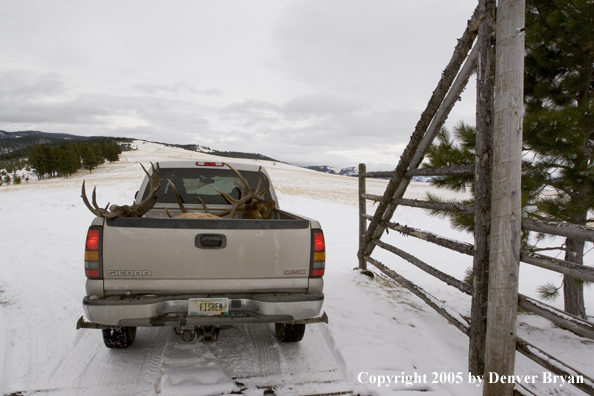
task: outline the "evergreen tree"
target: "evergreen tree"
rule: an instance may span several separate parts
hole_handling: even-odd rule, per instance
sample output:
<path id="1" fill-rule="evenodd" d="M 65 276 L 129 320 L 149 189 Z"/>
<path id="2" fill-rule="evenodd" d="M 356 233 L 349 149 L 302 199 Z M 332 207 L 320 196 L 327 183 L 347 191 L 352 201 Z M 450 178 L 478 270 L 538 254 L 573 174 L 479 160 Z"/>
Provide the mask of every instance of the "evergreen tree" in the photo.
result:
<path id="1" fill-rule="evenodd" d="M 68 171 L 69 175 L 81 169 L 81 160 L 79 152 L 75 144 L 69 144 L 67 148 L 68 166 Z"/>
<path id="2" fill-rule="evenodd" d="M 30 166 L 34 169 L 37 175 L 38 179 L 43 179 L 46 173 L 48 173 L 46 156 L 47 154 L 41 145 L 34 145 L 29 156 L 29 162 Z"/>
<path id="3" fill-rule="evenodd" d="M 80 151 L 82 166 L 85 169 L 89 170 L 90 172 L 105 161 L 100 155 L 100 152 L 97 145 L 93 144 L 82 144 L 80 147 Z"/>
<path id="4" fill-rule="evenodd" d="M 522 188 L 522 200 L 524 216 L 586 225 L 588 211 L 594 207 L 594 106 L 594 5 L 589 0 L 577 0 L 570 2 L 558 0 L 527 0 L 526 39 L 524 145 L 527 152 L 523 165 Z M 456 143 L 447 133 L 440 133 L 436 144 L 429 150 L 427 167 L 466 164 L 473 151 L 474 143 L 470 128 L 459 125 L 455 129 Z M 583 295 L 583 281 L 564 276 L 563 287 L 565 311 L 585 319 L 586 315 Z M 566 261 L 583 265 L 584 241 L 567 238 L 563 247 Z M 473 181 L 460 176 L 435 178 L 434 185 L 459 190 Z M 455 215 L 450 217 L 455 227 L 472 231 L 472 221 L 464 216 Z M 543 298 L 555 297 L 559 287 L 549 284 L 539 289 Z M 550 187 L 557 193 L 552 196 L 545 196 L 540 194 L 545 187 Z"/>
<path id="5" fill-rule="evenodd" d="M 56 149 L 57 156 L 57 165 L 58 173 L 61 175 L 65 175 L 69 174 L 69 167 L 68 158 L 67 147 L 65 146 L 61 146 Z"/>
<path id="6" fill-rule="evenodd" d="M 475 128 L 460 121 L 453 129 L 454 138 L 445 127 L 441 128 L 436 137 L 434 144 L 428 149 L 423 167 L 430 168 L 449 166 L 469 165 L 474 163 Z M 441 176 L 432 178 L 432 184 L 439 188 L 445 188 L 456 191 L 465 191 L 469 188 L 473 191 L 474 175 L 454 175 L 452 176 Z M 474 217 L 470 215 L 436 210 L 432 210 L 430 214 L 443 218 L 449 218 L 452 227 L 458 230 L 472 232 L 474 231 Z M 429 193 L 427 195 L 428 200 L 434 202 L 441 202 L 442 200 L 436 195 Z M 463 204 L 474 204 L 474 199 L 466 200 L 454 200 L 448 201 Z"/>
<path id="7" fill-rule="evenodd" d="M 100 158 L 105 159 L 107 158 L 107 152 L 108 150 L 106 142 L 102 140 L 97 144 L 96 145 L 97 154 Z"/>
<path id="8" fill-rule="evenodd" d="M 47 145 L 42 145 L 43 156 L 45 163 L 46 174 L 47 173 L 52 177 L 56 176 L 58 163 L 57 158 L 56 151 L 53 147 L 45 146 Z"/>
<path id="9" fill-rule="evenodd" d="M 119 161 L 119 155 L 121 152 L 121 150 L 116 142 L 112 142 L 106 146 L 105 153 L 105 159 L 111 163 L 118 161 Z"/>
<path id="10" fill-rule="evenodd" d="M 542 197 L 534 201 L 538 209 L 547 219 L 585 225 L 588 219 L 588 211 L 594 207 L 594 4 L 587 0 L 562 1 L 558 0 L 529 0 L 527 4 L 526 25 L 525 96 L 524 143 L 533 155 L 529 165 L 530 178 L 553 188 L 556 192 L 555 196 Z M 582 281 L 565 276 L 563 283 L 565 311 L 580 317 L 586 318 Z M 565 241 L 565 260 L 583 265 L 584 241 L 568 238 Z"/>

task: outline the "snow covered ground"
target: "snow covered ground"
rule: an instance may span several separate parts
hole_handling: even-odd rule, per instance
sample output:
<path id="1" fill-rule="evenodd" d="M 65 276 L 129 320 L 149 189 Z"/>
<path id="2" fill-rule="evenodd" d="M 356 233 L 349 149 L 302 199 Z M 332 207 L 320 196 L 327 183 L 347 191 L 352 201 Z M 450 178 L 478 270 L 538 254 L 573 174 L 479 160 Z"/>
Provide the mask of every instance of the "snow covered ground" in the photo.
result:
<path id="1" fill-rule="evenodd" d="M 121 162 L 104 165 L 90 174 L 82 171 L 71 177 L 0 187 L 0 395 L 214 395 L 236 393 L 247 395 L 306 395 L 333 394 L 390 395 L 401 390 L 409 393 L 428 392 L 433 395 L 481 395 L 482 388 L 467 382 L 468 338 L 416 297 L 379 273 L 372 279 L 356 272 L 358 237 L 357 179 L 306 170 L 280 163 L 260 162 L 269 172 L 283 208 L 321 221 L 327 241 L 324 311 L 330 316 L 329 324 L 309 325 L 304 340 L 297 344 L 281 344 L 274 338 L 272 325 L 243 326 L 222 331 L 217 344 L 184 343 L 168 328 L 140 329 L 133 347 L 123 350 L 106 350 L 98 330 L 75 330 L 76 320 L 81 316 L 84 291 L 83 253 L 85 233 L 93 217 L 79 197 L 82 180 L 97 188 L 99 203 L 130 204 L 144 174 L 137 162 L 177 159 L 211 159 L 215 157 L 138 141 L 138 151 L 122 153 Z M 588 375 L 594 376 L 594 343 L 557 328 L 545 319 L 531 315 L 519 314 L 519 335 Z M 379 248 L 373 256 L 413 281 L 463 315 L 469 315 L 470 298 Z M 383 238 L 459 279 L 471 262 L 471 258 L 392 233 Z M 421 209 L 398 208 L 395 221 L 468 242 L 472 237 L 449 229 L 448 222 L 430 217 Z M 521 269 L 520 292 L 536 298 L 536 287 L 550 281 L 559 285 L 561 276 L 524 264 Z M 566 395 L 584 394 L 570 386 L 537 383 L 529 387 L 537 394 Z M 544 370 L 518 354 L 516 374 L 541 376 Z M 379 376 L 413 376 L 413 383 L 381 384 L 371 382 Z M 412 183 L 406 196 L 421 199 L 432 188 L 426 183 Z M 387 182 L 369 180 L 368 193 L 381 195 Z M 587 312 L 594 312 L 594 292 L 586 288 Z M 461 385 L 442 380 L 450 373 L 463 375 Z M 375 209 L 369 202 L 368 213 Z M 445 197 L 453 193 L 439 191 Z"/>

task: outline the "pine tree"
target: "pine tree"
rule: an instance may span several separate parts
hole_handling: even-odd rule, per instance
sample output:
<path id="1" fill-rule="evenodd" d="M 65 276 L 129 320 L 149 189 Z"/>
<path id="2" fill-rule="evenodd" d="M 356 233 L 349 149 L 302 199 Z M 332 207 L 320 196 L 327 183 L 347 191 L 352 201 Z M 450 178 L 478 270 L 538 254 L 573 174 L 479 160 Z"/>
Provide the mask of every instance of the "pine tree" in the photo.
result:
<path id="1" fill-rule="evenodd" d="M 28 161 L 30 165 L 35 171 L 37 175 L 38 179 L 43 179 L 46 173 L 48 173 L 46 157 L 47 153 L 41 145 L 35 145 L 31 150 Z"/>
<path id="2" fill-rule="evenodd" d="M 89 170 L 90 172 L 105 161 L 100 155 L 100 150 L 98 150 L 98 145 L 92 144 L 82 144 L 80 147 L 81 160 L 83 168 Z"/>
<path id="3" fill-rule="evenodd" d="M 67 149 L 68 163 L 68 172 L 70 176 L 75 172 L 81 169 L 81 160 L 79 152 L 75 144 L 69 144 Z"/>
<path id="4" fill-rule="evenodd" d="M 106 146 L 105 153 L 105 159 L 111 163 L 118 161 L 119 161 L 119 155 L 121 151 L 121 150 L 116 142 L 112 142 Z"/>
<path id="5" fill-rule="evenodd" d="M 69 174 L 69 170 L 68 155 L 66 146 L 61 146 L 56 149 L 57 158 L 57 169 L 59 174 L 64 176 L 68 174 Z"/>
<path id="6" fill-rule="evenodd" d="M 460 121 L 453 129 L 454 137 L 452 137 L 449 131 L 443 126 L 437 135 L 435 143 L 428 149 L 423 167 L 431 168 L 474 164 L 475 128 Z M 439 188 L 444 188 L 456 191 L 464 191 L 468 188 L 473 191 L 474 175 L 454 175 L 452 176 L 441 176 L 432 178 L 432 184 Z M 443 218 L 449 218 L 452 227 L 458 230 L 472 232 L 474 231 L 474 217 L 470 215 L 434 210 L 430 214 Z M 437 195 L 429 193 L 427 196 L 428 200 L 434 202 L 443 202 Z M 473 204 L 474 200 L 470 199 L 468 200 L 453 200 L 449 201 L 464 204 Z"/>
<path id="7" fill-rule="evenodd" d="M 555 196 L 542 197 L 534 201 L 538 209 L 547 219 L 584 225 L 588 220 L 588 211 L 594 207 L 594 4 L 587 0 L 562 1 L 558 0 L 529 0 L 527 4 L 526 25 L 525 95 L 526 110 L 524 122 L 524 143 L 532 154 L 529 166 L 530 178 L 553 188 L 556 192 Z M 563 288 L 565 311 L 580 317 L 586 318 L 582 281 L 569 277 L 564 277 Z M 565 241 L 565 260 L 583 265 L 584 241 L 568 238 Z"/>

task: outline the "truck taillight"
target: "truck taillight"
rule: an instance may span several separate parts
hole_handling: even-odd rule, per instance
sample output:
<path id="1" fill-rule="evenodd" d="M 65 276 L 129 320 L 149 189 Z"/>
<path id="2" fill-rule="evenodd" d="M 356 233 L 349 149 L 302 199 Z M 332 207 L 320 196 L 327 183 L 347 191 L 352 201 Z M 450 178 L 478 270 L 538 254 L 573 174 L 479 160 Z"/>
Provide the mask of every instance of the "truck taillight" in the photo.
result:
<path id="1" fill-rule="evenodd" d="M 313 261 L 311 275 L 313 277 L 320 277 L 324 275 L 325 269 L 325 261 L 326 257 L 325 248 L 325 241 L 323 231 L 319 230 L 315 230 L 313 233 Z"/>
<path id="2" fill-rule="evenodd" d="M 99 230 L 97 229 L 89 229 L 88 231 L 86 243 L 86 250 L 93 251 L 98 251 L 99 245 Z"/>
<path id="3" fill-rule="evenodd" d="M 88 231 L 85 246 L 85 274 L 87 278 L 96 279 L 102 279 L 102 266 L 100 254 L 102 231 L 102 227 L 96 226 L 91 226 Z"/>

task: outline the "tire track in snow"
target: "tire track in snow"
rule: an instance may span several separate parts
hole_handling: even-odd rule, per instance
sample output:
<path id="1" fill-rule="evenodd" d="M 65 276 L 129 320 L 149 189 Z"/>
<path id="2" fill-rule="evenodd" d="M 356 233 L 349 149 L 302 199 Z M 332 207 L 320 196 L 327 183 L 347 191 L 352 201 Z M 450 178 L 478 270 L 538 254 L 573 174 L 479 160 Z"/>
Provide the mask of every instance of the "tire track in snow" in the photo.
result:
<path id="1" fill-rule="evenodd" d="M 122 350 L 111 350 L 104 347 L 102 340 L 101 332 L 96 330 L 80 330 L 72 347 L 64 353 L 60 364 L 56 366 L 47 390 L 42 393 L 38 391 L 29 394 L 55 396 L 79 394 L 87 396 L 99 396 L 107 395 L 114 396 L 147 395 L 154 393 L 154 385 L 162 359 L 168 333 L 166 329 L 144 329 L 140 328 L 137 335 L 138 339 L 132 347 Z"/>
<path id="2" fill-rule="evenodd" d="M 352 385 L 345 377 L 342 359 L 333 347 L 332 339 L 323 325 L 311 325 L 307 327 L 304 339 L 298 343 L 281 343 L 275 338 L 273 325 L 267 324 L 240 326 L 221 331 L 218 341 L 212 344 L 204 344 L 198 341 L 185 343 L 177 336 L 172 333 L 168 340 L 161 370 L 161 377 L 155 393 L 160 396 L 196 396 L 241 394 L 247 396 L 263 395 L 265 391 L 280 395 L 306 395 L 351 394 Z"/>

